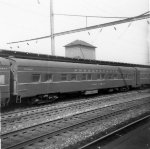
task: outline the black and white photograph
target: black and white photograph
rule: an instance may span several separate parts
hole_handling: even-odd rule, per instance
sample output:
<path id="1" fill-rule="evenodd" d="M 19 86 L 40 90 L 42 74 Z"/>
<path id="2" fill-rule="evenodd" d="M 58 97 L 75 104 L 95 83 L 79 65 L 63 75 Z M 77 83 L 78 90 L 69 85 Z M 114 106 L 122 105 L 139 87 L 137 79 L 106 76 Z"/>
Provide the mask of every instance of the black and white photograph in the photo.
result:
<path id="1" fill-rule="evenodd" d="M 1 132 L 0 145 L 0 149 L 150 149 L 150 0 L 0 0 L 0 104 L 1 114 L 0 119 Z"/>

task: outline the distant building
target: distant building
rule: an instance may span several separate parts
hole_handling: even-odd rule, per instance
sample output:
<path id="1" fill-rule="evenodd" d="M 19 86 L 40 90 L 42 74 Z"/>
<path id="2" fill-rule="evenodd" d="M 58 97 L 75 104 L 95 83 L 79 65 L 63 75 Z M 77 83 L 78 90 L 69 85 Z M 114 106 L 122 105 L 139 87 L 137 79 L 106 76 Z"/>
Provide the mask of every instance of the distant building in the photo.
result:
<path id="1" fill-rule="evenodd" d="M 64 46 L 65 48 L 65 56 L 68 57 L 76 58 L 89 59 L 96 59 L 95 53 L 95 49 L 96 47 L 86 42 L 80 40 L 76 40 Z"/>

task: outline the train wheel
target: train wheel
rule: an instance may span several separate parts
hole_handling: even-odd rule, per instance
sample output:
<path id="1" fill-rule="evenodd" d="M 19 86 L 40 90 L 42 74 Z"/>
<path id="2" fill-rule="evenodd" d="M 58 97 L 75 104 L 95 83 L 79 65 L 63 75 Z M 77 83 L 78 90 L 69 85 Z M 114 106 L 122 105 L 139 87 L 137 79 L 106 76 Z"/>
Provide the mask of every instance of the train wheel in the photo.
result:
<path id="1" fill-rule="evenodd" d="M 37 98 L 32 98 L 28 99 L 28 104 L 31 105 L 37 104 L 39 101 L 39 99 Z"/>
<path id="2" fill-rule="evenodd" d="M 129 90 L 129 87 L 127 86 L 123 87 L 121 87 L 120 90 L 121 92 L 125 92 Z"/>
<path id="3" fill-rule="evenodd" d="M 48 98 L 49 102 L 53 102 L 58 99 L 58 96 L 54 95 L 54 96 L 49 95 L 51 96 L 48 96 Z"/>
<path id="4" fill-rule="evenodd" d="M 10 99 L 9 98 L 5 99 L 2 103 L 1 101 L 1 107 L 4 108 L 8 106 L 9 106 L 10 102 L 9 103 Z"/>

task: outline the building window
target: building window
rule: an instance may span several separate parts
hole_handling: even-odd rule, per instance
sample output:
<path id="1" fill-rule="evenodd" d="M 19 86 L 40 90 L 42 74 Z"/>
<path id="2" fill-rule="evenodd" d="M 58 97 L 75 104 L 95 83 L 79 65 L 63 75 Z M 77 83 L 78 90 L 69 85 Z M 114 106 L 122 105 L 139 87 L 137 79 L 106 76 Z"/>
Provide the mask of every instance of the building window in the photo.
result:
<path id="1" fill-rule="evenodd" d="M 52 82 L 52 76 L 53 78 L 52 74 L 46 74 L 45 77 L 45 82 Z"/>
<path id="2" fill-rule="evenodd" d="M 87 74 L 87 80 L 92 80 L 92 75 L 91 74 Z"/>
<path id="3" fill-rule="evenodd" d="M 72 81 L 77 80 L 77 75 L 75 74 L 71 74 L 71 79 Z"/>
<path id="4" fill-rule="evenodd" d="M 67 74 L 61 74 L 61 80 L 63 81 L 67 81 Z"/>
<path id="5" fill-rule="evenodd" d="M 35 82 L 40 82 L 40 74 L 32 74 L 32 81 Z"/>
<path id="6" fill-rule="evenodd" d="M 0 84 L 5 84 L 5 75 L 0 75 Z"/>

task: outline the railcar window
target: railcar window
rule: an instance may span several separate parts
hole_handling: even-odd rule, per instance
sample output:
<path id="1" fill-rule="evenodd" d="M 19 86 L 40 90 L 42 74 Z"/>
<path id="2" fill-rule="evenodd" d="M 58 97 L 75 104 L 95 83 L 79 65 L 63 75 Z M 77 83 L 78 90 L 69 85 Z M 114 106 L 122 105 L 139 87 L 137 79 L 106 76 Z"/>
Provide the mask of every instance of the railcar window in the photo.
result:
<path id="1" fill-rule="evenodd" d="M 114 74 L 115 76 L 114 72 L 111 77 L 113 80 L 114 78 Z"/>
<path id="2" fill-rule="evenodd" d="M 132 79 L 132 74 L 130 74 L 128 75 L 129 79 Z"/>
<path id="3" fill-rule="evenodd" d="M 147 77 L 146 76 L 146 74 L 143 74 L 143 78 Z"/>
<path id="4" fill-rule="evenodd" d="M 144 78 L 145 75 L 143 74 L 142 73 L 141 78 Z"/>
<path id="5" fill-rule="evenodd" d="M 67 74 L 61 74 L 61 79 L 62 81 L 66 81 L 67 79 Z"/>
<path id="6" fill-rule="evenodd" d="M 127 80 L 129 78 L 129 74 L 127 74 L 126 78 L 127 76 Z"/>
<path id="7" fill-rule="evenodd" d="M 52 74 L 46 74 L 45 77 L 45 82 L 52 82 L 53 77 Z"/>
<path id="8" fill-rule="evenodd" d="M 119 74 L 118 77 L 118 79 L 122 79 L 122 74 Z"/>
<path id="9" fill-rule="evenodd" d="M 118 79 L 118 78 L 117 74 L 114 74 L 113 79 Z"/>
<path id="10" fill-rule="evenodd" d="M 101 75 L 101 79 L 104 80 L 105 78 L 105 73 L 102 73 Z"/>
<path id="11" fill-rule="evenodd" d="M 92 80 L 92 75 L 91 74 L 87 74 L 87 80 Z"/>
<path id="12" fill-rule="evenodd" d="M 71 74 L 71 80 L 77 80 L 77 75 L 75 74 Z"/>
<path id="13" fill-rule="evenodd" d="M 127 79 L 129 79 L 129 74 L 127 74 Z"/>
<path id="14" fill-rule="evenodd" d="M 112 74 L 108 74 L 107 77 L 108 79 L 112 79 Z"/>
<path id="15" fill-rule="evenodd" d="M 148 78 L 148 74 L 146 74 L 146 78 Z"/>
<path id="16" fill-rule="evenodd" d="M 125 74 L 122 74 L 123 79 L 125 79 Z"/>
<path id="17" fill-rule="evenodd" d="M 100 80 L 101 79 L 101 75 L 99 74 L 97 74 L 97 79 Z"/>
<path id="18" fill-rule="evenodd" d="M 40 82 L 40 78 L 41 78 L 40 74 L 32 74 L 32 81 L 35 82 Z"/>
<path id="19" fill-rule="evenodd" d="M 0 84 L 5 84 L 5 75 L 0 75 Z"/>
<path id="20" fill-rule="evenodd" d="M 86 74 L 82 74 L 81 76 L 81 80 L 86 80 Z"/>
<path id="21" fill-rule="evenodd" d="M 127 74 L 124 74 L 124 78 L 127 79 Z"/>
<path id="22" fill-rule="evenodd" d="M 149 74 L 147 72 L 147 78 L 149 78 Z"/>

